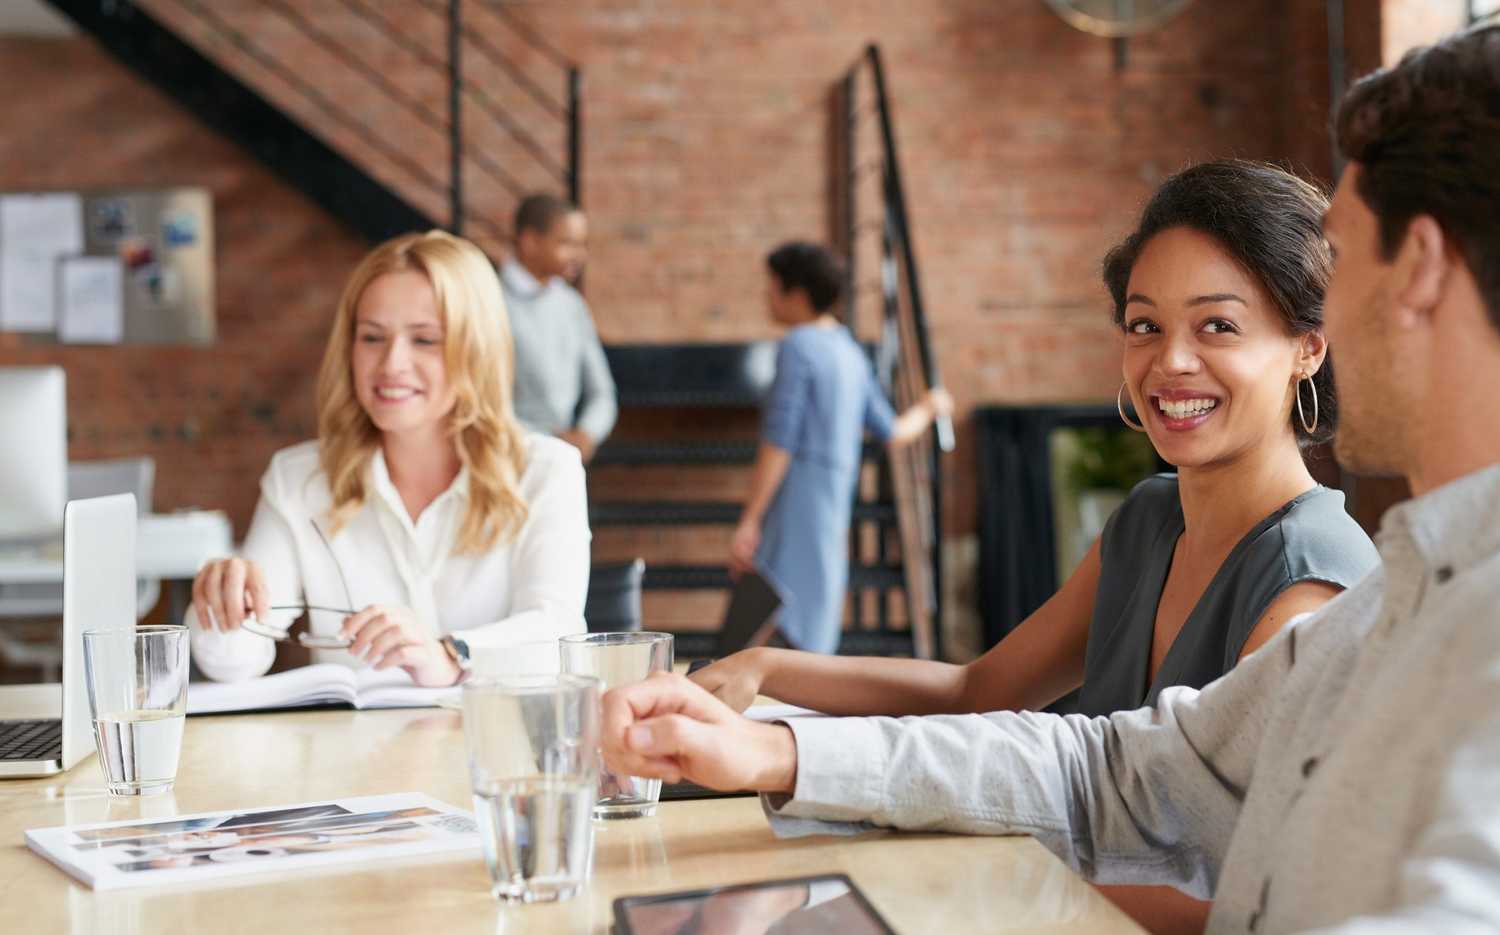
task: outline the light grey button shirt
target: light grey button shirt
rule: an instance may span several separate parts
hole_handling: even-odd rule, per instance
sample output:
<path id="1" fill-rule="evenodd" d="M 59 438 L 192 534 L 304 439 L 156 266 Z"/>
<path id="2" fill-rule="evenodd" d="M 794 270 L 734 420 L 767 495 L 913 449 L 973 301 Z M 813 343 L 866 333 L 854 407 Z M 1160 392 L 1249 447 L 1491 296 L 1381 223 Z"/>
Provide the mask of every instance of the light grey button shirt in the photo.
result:
<path id="1" fill-rule="evenodd" d="M 608 436 L 617 418 L 616 388 L 588 306 L 580 294 L 558 277 L 541 284 L 516 260 L 506 260 L 501 267 L 501 281 L 515 347 L 515 411 L 519 420 L 534 431 L 549 435 L 577 427 L 598 443 Z"/>
<path id="2" fill-rule="evenodd" d="M 770 813 L 779 833 L 840 830 L 828 821 L 924 830 L 1033 835 L 1077 870 L 1100 882 L 1169 883 L 1214 902 L 1208 932 L 1493 932 L 1500 928 L 1500 466 L 1491 466 L 1389 510 L 1377 540 L 1385 567 L 1292 627 L 1201 692 L 1176 687 L 1162 692 L 1156 707 L 1097 718 L 1006 713 L 952 717 L 793 720 L 799 759 L 795 795 Z"/>

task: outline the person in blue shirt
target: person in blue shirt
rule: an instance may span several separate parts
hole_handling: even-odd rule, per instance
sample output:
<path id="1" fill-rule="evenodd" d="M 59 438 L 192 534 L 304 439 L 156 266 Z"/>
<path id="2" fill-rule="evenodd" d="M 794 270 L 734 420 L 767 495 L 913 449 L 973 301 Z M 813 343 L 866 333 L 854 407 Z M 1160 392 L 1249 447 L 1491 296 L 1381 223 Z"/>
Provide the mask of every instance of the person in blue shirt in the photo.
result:
<path id="1" fill-rule="evenodd" d="M 826 248 L 803 242 L 788 242 L 768 255 L 767 307 L 773 321 L 790 328 L 778 351 L 776 376 L 764 407 L 763 427 L 748 497 L 731 543 L 730 570 L 737 577 L 753 568 L 775 589 L 783 604 L 757 637 L 803 649 L 831 654 L 838 646 L 848 571 L 848 530 L 865 432 L 892 447 L 915 441 L 934 420 L 951 412 L 952 400 L 944 390 L 934 389 L 897 417 L 875 376 L 867 356 L 834 312 L 843 282 L 840 264 Z"/>

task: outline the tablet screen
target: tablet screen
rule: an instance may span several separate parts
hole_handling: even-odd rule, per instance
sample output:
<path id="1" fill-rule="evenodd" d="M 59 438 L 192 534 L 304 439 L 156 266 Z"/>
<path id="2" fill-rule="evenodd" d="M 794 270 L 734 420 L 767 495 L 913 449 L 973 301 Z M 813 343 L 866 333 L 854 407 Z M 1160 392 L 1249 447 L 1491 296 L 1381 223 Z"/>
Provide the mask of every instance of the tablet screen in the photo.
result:
<path id="1" fill-rule="evenodd" d="M 888 935 L 893 931 L 873 909 L 846 875 L 830 875 L 794 880 L 771 881 L 701 891 L 623 898 L 614 903 L 619 935 L 726 935 L 745 932 L 763 932 L 769 935 L 816 935 L 833 931 L 846 935 Z"/>

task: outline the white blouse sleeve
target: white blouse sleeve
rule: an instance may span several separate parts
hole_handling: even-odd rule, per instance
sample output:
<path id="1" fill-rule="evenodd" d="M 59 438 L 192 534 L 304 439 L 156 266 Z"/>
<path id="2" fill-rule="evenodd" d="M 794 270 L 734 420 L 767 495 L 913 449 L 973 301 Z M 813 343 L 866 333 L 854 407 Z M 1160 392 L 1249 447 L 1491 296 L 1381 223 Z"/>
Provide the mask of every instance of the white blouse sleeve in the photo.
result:
<path id="1" fill-rule="evenodd" d="M 261 480 L 261 495 L 239 556 L 254 563 L 261 569 L 273 604 L 300 603 L 302 593 L 302 578 L 286 500 L 282 495 L 274 461 Z M 228 633 L 200 628 L 191 605 L 185 622 L 190 629 L 192 658 L 202 673 L 213 681 L 233 682 L 264 675 L 275 660 L 275 643 L 268 638 L 240 629 Z M 274 612 L 271 624 L 281 628 L 287 627 L 300 615 L 296 612 Z"/>
<path id="2" fill-rule="evenodd" d="M 510 577 L 514 589 L 507 618 L 453 633 L 473 649 L 488 650 L 526 642 L 549 640 L 568 634 L 584 632 L 583 607 L 588 583 L 591 534 L 588 525 L 585 473 L 577 450 L 558 443 L 551 452 L 528 469 L 542 471 L 539 487 L 528 502 L 528 516 L 517 538 L 507 546 L 511 550 Z"/>

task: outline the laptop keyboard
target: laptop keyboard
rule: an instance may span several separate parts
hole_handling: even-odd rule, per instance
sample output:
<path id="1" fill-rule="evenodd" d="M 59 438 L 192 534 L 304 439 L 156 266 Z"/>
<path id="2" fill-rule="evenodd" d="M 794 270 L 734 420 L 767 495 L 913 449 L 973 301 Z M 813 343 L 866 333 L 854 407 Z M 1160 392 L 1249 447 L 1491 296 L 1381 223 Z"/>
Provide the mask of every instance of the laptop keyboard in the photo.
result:
<path id="1" fill-rule="evenodd" d="M 0 761 L 11 760 L 44 760 L 60 758 L 62 743 L 62 721 L 58 719 L 24 720 L 0 721 Z"/>

